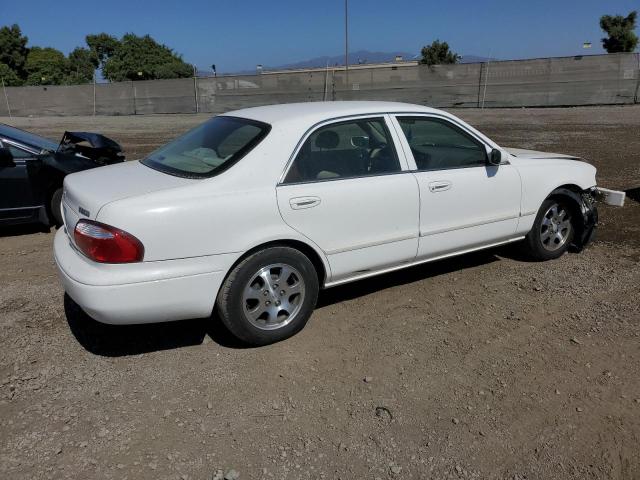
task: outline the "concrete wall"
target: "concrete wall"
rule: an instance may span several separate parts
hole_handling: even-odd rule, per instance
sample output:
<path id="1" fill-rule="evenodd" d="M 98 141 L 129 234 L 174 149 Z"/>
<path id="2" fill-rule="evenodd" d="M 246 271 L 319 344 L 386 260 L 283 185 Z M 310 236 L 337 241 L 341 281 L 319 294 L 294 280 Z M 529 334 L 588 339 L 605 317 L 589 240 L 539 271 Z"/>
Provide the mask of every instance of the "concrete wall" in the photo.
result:
<path id="1" fill-rule="evenodd" d="M 428 66 L 397 66 L 386 68 L 359 68 L 349 70 L 348 84 L 344 69 L 255 75 L 130 82 L 92 85 L 29 87 L 6 87 L 0 100 L 0 116 L 15 115 L 123 115 L 165 113 L 223 112 L 239 108 L 279 103 L 331 100 L 391 100 L 441 107 L 511 107 L 558 106 L 638 103 L 640 54 L 611 54 L 603 55 L 551 58 L 471 64 Z"/>

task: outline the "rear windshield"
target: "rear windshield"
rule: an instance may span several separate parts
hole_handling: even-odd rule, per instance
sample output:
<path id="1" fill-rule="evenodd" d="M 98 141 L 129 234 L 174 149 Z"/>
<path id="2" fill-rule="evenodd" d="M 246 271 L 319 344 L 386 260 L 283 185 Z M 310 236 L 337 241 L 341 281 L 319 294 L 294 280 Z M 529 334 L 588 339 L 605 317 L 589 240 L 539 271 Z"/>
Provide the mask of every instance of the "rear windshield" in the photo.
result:
<path id="1" fill-rule="evenodd" d="M 150 154 L 142 163 L 152 168 L 177 176 L 193 178 L 211 177 L 230 167 L 258 144 L 268 133 L 271 127 L 264 123 L 242 118 L 226 116 L 219 116 L 213 118 Z"/>

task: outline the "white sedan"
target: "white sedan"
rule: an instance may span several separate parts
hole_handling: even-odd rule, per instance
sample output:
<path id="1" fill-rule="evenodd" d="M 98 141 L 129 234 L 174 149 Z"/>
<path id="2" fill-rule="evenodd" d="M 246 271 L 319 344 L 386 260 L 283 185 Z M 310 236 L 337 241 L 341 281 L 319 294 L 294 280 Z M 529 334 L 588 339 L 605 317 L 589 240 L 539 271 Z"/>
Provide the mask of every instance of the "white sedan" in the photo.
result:
<path id="1" fill-rule="evenodd" d="M 313 310 L 320 289 L 467 252 L 519 241 L 534 259 L 545 260 L 560 257 L 569 247 L 579 251 L 592 237 L 597 221 L 595 168 L 571 156 L 503 148 L 452 114 L 423 106 L 383 102 L 326 102 L 267 106 L 241 110 L 214 117 L 141 160 L 68 175 L 64 181 L 63 212 L 65 226 L 55 236 L 55 258 L 66 293 L 91 316 L 101 322 L 115 324 L 145 323 L 211 316 L 215 309 L 228 329 L 241 340 L 259 346 L 291 336 L 304 327 Z M 620 192 L 607 191 L 609 203 L 621 203 Z"/>

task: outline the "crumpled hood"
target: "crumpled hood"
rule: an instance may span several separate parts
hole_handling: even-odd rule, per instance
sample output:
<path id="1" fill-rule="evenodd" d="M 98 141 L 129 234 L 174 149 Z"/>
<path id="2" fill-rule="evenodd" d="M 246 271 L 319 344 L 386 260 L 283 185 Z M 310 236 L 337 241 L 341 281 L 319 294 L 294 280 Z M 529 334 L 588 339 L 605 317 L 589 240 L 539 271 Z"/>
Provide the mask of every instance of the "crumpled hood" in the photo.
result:
<path id="1" fill-rule="evenodd" d="M 553 159 L 576 160 L 581 160 L 580 158 L 575 156 L 548 152 L 544 152 L 532 150 L 513 148 L 506 148 L 507 151 L 512 155 L 518 158 L 527 159 Z"/>

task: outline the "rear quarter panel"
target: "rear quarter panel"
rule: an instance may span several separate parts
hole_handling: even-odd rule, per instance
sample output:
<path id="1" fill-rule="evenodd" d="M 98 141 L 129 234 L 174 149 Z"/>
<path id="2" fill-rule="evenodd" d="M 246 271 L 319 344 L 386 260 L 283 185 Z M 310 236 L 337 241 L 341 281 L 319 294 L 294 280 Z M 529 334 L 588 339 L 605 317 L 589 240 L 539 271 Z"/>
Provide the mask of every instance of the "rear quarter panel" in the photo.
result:
<path id="1" fill-rule="evenodd" d="M 256 148 L 229 169 L 212 178 L 191 182 L 187 185 L 132 196 L 108 203 L 100 208 L 96 220 L 118 227 L 136 236 L 145 246 L 145 262 L 233 253 L 236 259 L 255 247 L 272 241 L 293 240 L 303 242 L 314 250 L 322 260 L 328 275 L 330 270 L 326 257 L 317 245 L 287 225 L 282 218 L 277 205 L 276 184 L 304 128 L 302 124 L 293 129 L 285 129 L 274 125 L 272 131 Z"/>
<path id="2" fill-rule="evenodd" d="M 327 259 L 317 246 L 287 225 L 280 215 L 277 204 L 275 185 L 242 190 L 227 188 L 217 179 L 210 179 L 195 187 L 177 188 L 119 200 L 108 204 L 99 211 L 97 220 L 120 228 L 136 236 L 145 246 L 144 261 L 156 261 L 233 253 L 232 257 L 236 259 L 255 247 L 270 242 L 281 240 L 295 240 L 303 242 L 315 250 L 323 261 L 326 271 L 330 272 Z"/>

